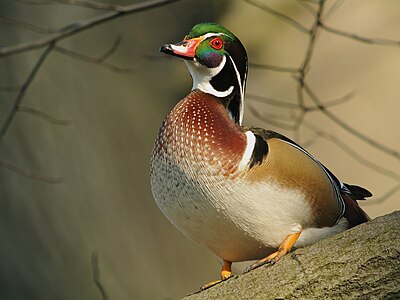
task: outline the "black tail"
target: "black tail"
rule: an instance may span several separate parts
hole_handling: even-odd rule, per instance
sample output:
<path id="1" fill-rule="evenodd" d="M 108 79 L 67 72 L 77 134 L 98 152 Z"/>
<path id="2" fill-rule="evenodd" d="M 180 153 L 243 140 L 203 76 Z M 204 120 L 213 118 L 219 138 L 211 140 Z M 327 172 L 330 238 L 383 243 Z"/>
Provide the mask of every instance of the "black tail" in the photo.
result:
<path id="1" fill-rule="evenodd" d="M 342 192 L 342 197 L 345 203 L 345 210 L 344 217 L 348 220 L 350 228 L 370 220 L 369 216 L 366 214 L 358 204 L 356 200 L 365 200 L 366 197 L 371 197 L 372 193 L 365 189 L 359 186 L 347 184 L 345 182 L 344 186 L 345 185 L 351 193 L 349 194 L 346 192 Z"/>
<path id="2" fill-rule="evenodd" d="M 352 185 L 345 183 L 345 186 L 349 189 L 351 193 L 349 196 L 354 200 L 367 200 L 364 198 L 368 197 L 372 197 L 372 193 L 366 189 L 359 186 L 353 185 Z"/>

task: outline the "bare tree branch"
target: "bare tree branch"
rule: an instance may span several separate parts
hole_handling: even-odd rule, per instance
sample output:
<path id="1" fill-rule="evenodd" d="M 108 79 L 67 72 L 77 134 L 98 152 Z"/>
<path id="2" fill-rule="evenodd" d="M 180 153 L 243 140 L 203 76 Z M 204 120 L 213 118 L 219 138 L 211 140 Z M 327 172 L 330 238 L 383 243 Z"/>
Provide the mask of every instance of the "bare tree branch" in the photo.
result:
<path id="1" fill-rule="evenodd" d="M 74 22 L 62 28 L 56 33 L 44 38 L 17 45 L 0 48 L 0 57 L 16 54 L 44 47 L 50 44 L 54 44 L 70 36 L 88 29 L 99 24 L 107 22 L 124 15 L 141 12 L 147 10 L 166 5 L 181 0 L 154 0 L 123 6 L 123 10 L 119 11 L 112 11 L 99 15 L 87 20 Z"/>
<path id="2" fill-rule="evenodd" d="M 105 289 L 100 280 L 100 275 L 99 260 L 97 251 L 92 253 L 92 258 L 91 262 L 92 270 L 93 280 L 95 283 L 101 294 L 103 300 L 108 300 L 109 298 Z"/>
<path id="3" fill-rule="evenodd" d="M 53 44 L 49 44 L 40 56 L 28 77 L 21 88 L 17 96 L 11 109 L 2 125 L 0 129 L 0 141 L 2 140 L 7 132 L 9 127 L 15 116 L 26 92 L 32 81 L 50 53 L 54 46 Z"/>
<path id="4" fill-rule="evenodd" d="M 243 0 L 246 2 L 254 6 L 259 8 L 264 11 L 265 11 L 270 14 L 277 17 L 300 31 L 307 34 L 311 31 L 305 27 L 300 23 L 293 19 L 275 10 L 263 3 L 258 2 L 254 0 Z"/>

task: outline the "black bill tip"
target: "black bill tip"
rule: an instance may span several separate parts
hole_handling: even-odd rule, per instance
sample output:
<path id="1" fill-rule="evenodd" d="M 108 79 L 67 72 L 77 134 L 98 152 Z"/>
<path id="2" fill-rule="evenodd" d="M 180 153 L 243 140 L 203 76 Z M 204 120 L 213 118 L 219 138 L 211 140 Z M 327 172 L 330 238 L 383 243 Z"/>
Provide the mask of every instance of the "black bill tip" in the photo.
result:
<path id="1" fill-rule="evenodd" d="M 167 54 L 173 54 L 173 52 L 172 48 L 170 44 L 165 44 L 161 46 L 159 51 Z"/>

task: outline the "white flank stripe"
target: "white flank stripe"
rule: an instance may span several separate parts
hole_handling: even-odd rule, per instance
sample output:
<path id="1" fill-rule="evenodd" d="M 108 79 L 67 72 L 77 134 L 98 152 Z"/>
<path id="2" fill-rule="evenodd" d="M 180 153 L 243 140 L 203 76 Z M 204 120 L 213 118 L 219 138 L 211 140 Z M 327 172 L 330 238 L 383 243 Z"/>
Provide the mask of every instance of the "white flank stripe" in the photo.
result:
<path id="1" fill-rule="evenodd" d="M 246 131 L 245 133 L 247 138 L 247 144 L 241 160 L 239 164 L 238 171 L 242 171 L 244 169 L 249 165 L 251 157 L 252 157 L 256 141 L 255 135 L 250 131 Z"/>

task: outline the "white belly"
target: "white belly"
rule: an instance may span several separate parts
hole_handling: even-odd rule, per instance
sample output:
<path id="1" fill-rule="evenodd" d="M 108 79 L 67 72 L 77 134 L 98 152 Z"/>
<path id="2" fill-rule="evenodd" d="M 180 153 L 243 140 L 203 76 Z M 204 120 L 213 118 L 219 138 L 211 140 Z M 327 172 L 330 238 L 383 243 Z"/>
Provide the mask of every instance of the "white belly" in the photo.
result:
<path id="1" fill-rule="evenodd" d="M 293 233 L 292 229 L 295 224 L 301 225 L 307 223 L 310 219 L 311 209 L 304 200 L 304 195 L 296 191 L 290 190 L 273 183 L 260 183 L 249 186 L 243 177 L 228 178 L 211 171 L 209 167 L 203 163 L 190 162 L 190 168 L 175 165 L 172 160 L 165 157 L 161 157 L 152 161 L 152 190 L 157 203 L 164 214 L 175 226 L 192 239 L 206 246 L 218 256 L 229 261 L 239 261 L 260 259 L 273 252 L 289 233 Z M 303 246 L 318 239 L 319 228 L 309 236 L 306 230 L 299 241 L 299 245 Z"/>

